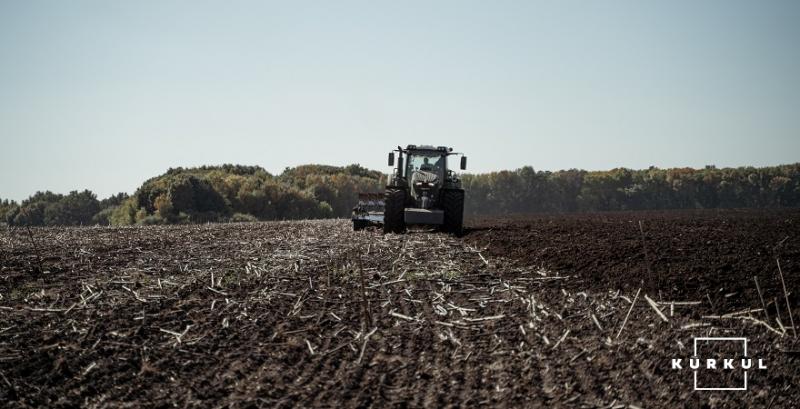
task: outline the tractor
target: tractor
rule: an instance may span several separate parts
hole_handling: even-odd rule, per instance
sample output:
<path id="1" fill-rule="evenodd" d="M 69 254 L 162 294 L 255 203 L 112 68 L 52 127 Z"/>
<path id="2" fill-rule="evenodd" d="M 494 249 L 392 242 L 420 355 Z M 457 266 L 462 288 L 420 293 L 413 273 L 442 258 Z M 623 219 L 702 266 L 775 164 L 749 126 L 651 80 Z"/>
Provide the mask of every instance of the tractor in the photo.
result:
<path id="1" fill-rule="evenodd" d="M 353 219 L 354 229 L 358 230 L 369 225 L 382 225 L 384 233 L 404 233 L 409 225 L 428 225 L 438 226 L 440 230 L 459 236 L 463 233 L 464 191 L 461 186 L 461 181 L 449 166 L 448 160 L 451 155 L 462 155 L 460 159 L 460 169 L 466 169 L 467 158 L 461 154 L 453 152 L 452 148 L 441 146 L 436 147 L 427 145 L 409 145 L 405 148 L 400 147 L 389 153 L 387 165 L 395 167 L 382 198 L 372 194 L 362 194 L 359 198 L 359 205 L 354 208 Z"/>

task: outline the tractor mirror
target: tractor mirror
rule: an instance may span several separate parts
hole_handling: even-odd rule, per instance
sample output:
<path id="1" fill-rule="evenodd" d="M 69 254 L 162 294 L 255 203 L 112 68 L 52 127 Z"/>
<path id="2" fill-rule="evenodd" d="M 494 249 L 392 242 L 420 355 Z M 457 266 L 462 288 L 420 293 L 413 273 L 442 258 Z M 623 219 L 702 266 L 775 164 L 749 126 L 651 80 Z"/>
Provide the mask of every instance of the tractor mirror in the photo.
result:
<path id="1" fill-rule="evenodd" d="M 388 166 L 393 166 L 394 164 L 394 152 L 390 152 L 388 156 Z"/>
<path id="2" fill-rule="evenodd" d="M 466 170 L 467 164 L 467 158 L 466 156 L 462 156 L 461 158 L 460 165 L 460 169 L 462 170 Z"/>

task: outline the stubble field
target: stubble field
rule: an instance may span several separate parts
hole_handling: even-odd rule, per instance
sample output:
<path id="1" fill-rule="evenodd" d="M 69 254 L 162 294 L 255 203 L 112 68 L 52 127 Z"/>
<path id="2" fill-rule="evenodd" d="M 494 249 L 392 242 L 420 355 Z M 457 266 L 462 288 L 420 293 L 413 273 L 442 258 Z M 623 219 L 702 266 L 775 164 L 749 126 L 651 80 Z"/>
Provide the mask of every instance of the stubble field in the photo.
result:
<path id="1" fill-rule="evenodd" d="M 3 407 L 220 407 L 363 406 L 664 407 L 794 407 L 800 402 L 799 344 L 789 320 L 800 321 L 800 212 L 796 211 L 643 212 L 508 217 L 473 220 L 464 238 L 423 231 L 388 236 L 375 231 L 352 232 L 348 221 L 338 220 L 156 227 L 3 229 L 0 233 L 0 399 Z M 763 358 L 769 370 L 750 370 L 748 391 L 693 391 L 692 370 L 671 370 L 670 359 L 691 357 L 693 337 L 748 337 L 748 356 Z M 722 383 L 736 379 L 738 370 L 713 374 Z"/>

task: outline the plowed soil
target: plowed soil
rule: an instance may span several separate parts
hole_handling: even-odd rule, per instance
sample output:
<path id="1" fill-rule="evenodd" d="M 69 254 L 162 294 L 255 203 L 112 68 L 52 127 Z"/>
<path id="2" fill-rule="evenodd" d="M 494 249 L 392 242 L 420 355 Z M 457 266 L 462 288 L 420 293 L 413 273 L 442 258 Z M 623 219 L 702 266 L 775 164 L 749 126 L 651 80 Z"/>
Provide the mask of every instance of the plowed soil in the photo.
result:
<path id="1" fill-rule="evenodd" d="M 647 212 L 557 216 L 531 216 L 475 220 L 463 239 L 424 231 L 385 236 L 377 231 L 352 232 L 346 220 L 157 227 L 4 229 L 0 238 L 0 407 L 295 407 L 439 406 L 584 407 L 794 407 L 800 402 L 800 358 L 789 312 L 799 321 L 800 211 L 726 211 L 718 212 Z M 695 337 L 747 337 L 747 356 L 763 359 L 769 370 L 750 369 L 747 391 L 695 391 L 689 363 Z M 728 387 L 741 378 L 742 369 L 702 373 Z M 671 369 L 672 358 L 684 358 L 683 370 Z M 777 272 L 780 261 L 787 294 Z"/>
<path id="2" fill-rule="evenodd" d="M 800 287 L 800 212 L 788 210 L 703 210 L 699 211 L 636 212 L 615 212 L 588 214 L 525 216 L 473 220 L 466 241 L 485 249 L 484 254 L 509 258 L 525 264 L 576 275 L 591 288 L 602 286 L 632 290 L 642 287 L 651 293 L 670 299 L 680 298 L 711 299 L 715 307 L 744 307 L 760 304 L 753 277 L 757 277 L 764 293 L 770 298 L 783 294 L 775 259 L 780 260 L 782 269 L 787 272 L 785 281 L 790 290 Z"/>

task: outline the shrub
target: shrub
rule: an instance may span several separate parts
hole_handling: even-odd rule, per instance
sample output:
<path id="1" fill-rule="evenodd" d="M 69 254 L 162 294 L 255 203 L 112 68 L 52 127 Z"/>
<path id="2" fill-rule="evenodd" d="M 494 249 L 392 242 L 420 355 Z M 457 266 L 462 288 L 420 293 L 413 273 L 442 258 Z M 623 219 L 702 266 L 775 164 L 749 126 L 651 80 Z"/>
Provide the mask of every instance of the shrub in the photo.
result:
<path id="1" fill-rule="evenodd" d="M 229 222 L 235 222 L 233 223 L 242 222 L 255 222 L 259 220 L 254 216 L 249 214 L 241 213 L 235 213 L 229 218 Z"/>

